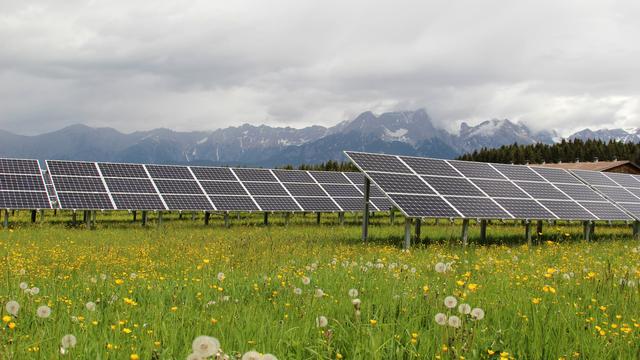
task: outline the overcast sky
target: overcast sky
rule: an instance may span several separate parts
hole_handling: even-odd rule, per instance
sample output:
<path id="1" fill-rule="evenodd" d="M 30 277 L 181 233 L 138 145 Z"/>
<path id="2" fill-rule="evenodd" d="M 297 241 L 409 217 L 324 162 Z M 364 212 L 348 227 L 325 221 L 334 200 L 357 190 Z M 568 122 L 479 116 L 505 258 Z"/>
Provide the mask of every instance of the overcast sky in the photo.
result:
<path id="1" fill-rule="evenodd" d="M 425 108 L 439 126 L 454 129 L 462 121 L 473 123 L 492 118 L 507 118 L 520 121 L 536 129 L 553 128 L 565 135 L 582 127 L 640 127 L 640 1 L 388 1 L 183 1 L 1 0 L 0 5 L 0 128 L 23 134 L 41 133 L 75 123 L 113 127 L 126 132 L 165 126 L 176 130 L 208 130 L 245 123 L 300 127 L 312 124 L 331 125 L 368 110 L 379 112 Z"/>

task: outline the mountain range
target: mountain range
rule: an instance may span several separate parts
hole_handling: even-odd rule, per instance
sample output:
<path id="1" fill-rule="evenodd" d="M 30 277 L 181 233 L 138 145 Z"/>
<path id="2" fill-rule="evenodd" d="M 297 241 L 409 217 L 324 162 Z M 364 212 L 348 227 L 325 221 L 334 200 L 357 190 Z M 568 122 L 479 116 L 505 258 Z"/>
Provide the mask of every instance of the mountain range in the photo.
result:
<path id="1" fill-rule="evenodd" d="M 517 142 L 521 144 L 552 143 L 560 138 L 555 131 L 534 132 L 525 125 L 505 119 L 488 120 L 473 126 L 462 123 L 457 133 L 451 133 L 435 126 L 425 110 L 390 112 L 377 115 L 367 111 L 352 119 L 331 127 L 311 126 L 300 129 L 285 127 L 256 126 L 247 124 L 210 131 L 179 132 L 163 128 L 126 134 L 111 128 L 94 128 L 83 125 L 72 125 L 56 131 L 33 136 L 26 136 L 0 130 L 0 157 L 127 162 L 255 166 L 275 167 L 289 164 L 318 163 L 330 160 L 344 160 L 342 150 L 353 150 L 446 158 L 453 158 L 461 154 L 485 147 L 489 148 Z M 570 135 L 569 139 L 582 139 L 593 138 L 640 142 L 640 129 L 630 130 L 618 129 L 593 131 L 586 129 Z"/>

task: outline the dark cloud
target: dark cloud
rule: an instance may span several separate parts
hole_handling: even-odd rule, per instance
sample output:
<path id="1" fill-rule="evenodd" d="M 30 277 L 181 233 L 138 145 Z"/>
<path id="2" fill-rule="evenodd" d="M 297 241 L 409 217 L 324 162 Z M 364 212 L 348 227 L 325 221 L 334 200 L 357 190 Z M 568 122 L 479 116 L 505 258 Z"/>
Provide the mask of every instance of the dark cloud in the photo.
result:
<path id="1" fill-rule="evenodd" d="M 157 0 L 152 2 L 108 1 L 8 1 L 0 2 L 0 128 L 23 133 L 38 133 L 78 122 L 130 131 L 162 126 L 183 130 L 203 130 L 245 123 L 299 126 L 314 124 L 331 125 L 368 109 L 376 112 L 424 107 L 440 125 L 454 130 L 462 120 L 473 123 L 491 118 L 511 118 L 539 129 L 556 128 L 565 134 L 581 127 L 631 127 L 640 125 L 640 48 L 638 44 L 640 5 L 630 2 L 539 1 L 530 3 L 495 1 L 438 2 L 434 1 L 317 1 L 234 1 L 230 2 Z"/>

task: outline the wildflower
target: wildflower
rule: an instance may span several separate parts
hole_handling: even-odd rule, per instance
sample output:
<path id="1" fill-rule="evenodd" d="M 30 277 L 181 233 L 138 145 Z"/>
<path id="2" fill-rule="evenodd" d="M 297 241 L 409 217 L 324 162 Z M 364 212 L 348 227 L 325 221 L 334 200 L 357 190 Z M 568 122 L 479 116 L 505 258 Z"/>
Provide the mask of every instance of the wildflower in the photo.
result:
<path id="1" fill-rule="evenodd" d="M 352 303 L 356 308 L 360 308 L 359 307 L 361 303 L 361 300 L 358 298 L 354 299 L 352 299 Z"/>
<path id="2" fill-rule="evenodd" d="M 532 303 L 537 305 L 538 303 L 539 305 L 542 299 L 540 298 L 532 298 Z"/>
<path id="3" fill-rule="evenodd" d="M 438 262 L 435 266 L 435 271 L 439 273 L 443 273 L 447 270 L 447 266 L 443 263 L 442 262 Z"/>
<path id="4" fill-rule="evenodd" d="M 448 308 L 453 308 L 457 305 L 457 301 L 455 297 L 451 296 L 447 296 L 444 300 L 444 305 Z"/>
<path id="5" fill-rule="evenodd" d="M 48 306 L 44 305 L 38 307 L 36 312 L 38 317 L 43 318 L 48 318 L 51 314 L 51 310 Z"/>
<path id="6" fill-rule="evenodd" d="M 75 336 L 71 334 L 67 334 L 62 337 L 61 341 L 61 345 L 63 349 L 67 349 L 72 348 L 76 346 L 77 340 Z"/>
<path id="7" fill-rule="evenodd" d="M 317 327 L 323 328 L 327 326 L 328 324 L 328 319 L 324 316 L 319 316 L 318 318 L 317 316 L 316 323 Z"/>
<path id="8" fill-rule="evenodd" d="M 460 318 L 454 315 L 455 316 L 451 316 L 448 318 L 448 322 L 449 326 L 456 328 L 460 327 L 461 323 L 461 322 Z"/>
<path id="9" fill-rule="evenodd" d="M 348 295 L 353 298 L 356 298 L 358 295 L 359 294 L 357 289 L 353 288 L 349 290 Z"/>
<path id="10" fill-rule="evenodd" d="M 95 303 L 90 301 L 85 304 L 86 309 L 90 311 L 95 311 L 96 309 L 96 305 Z"/>
<path id="11" fill-rule="evenodd" d="M 14 327 L 18 326 L 14 323 L 16 322 L 9 322 L 8 325 L 9 329 L 12 330 L 16 328 Z"/>
<path id="12" fill-rule="evenodd" d="M 294 294 L 299 295 L 303 294 L 302 293 L 302 289 L 300 288 L 295 288 L 294 290 Z"/>
<path id="13" fill-rule="evenodd" d="M 262 356 L 262 360 L 277 360 L 276 356 L 275 356 L 271 354 L 265 354 Z"/>
<path id="14" fill-rule="evenodd" d="M 223 272 L 219 272 L 217 275 L 217 279 L 222 282 L 225 278 L 226 278 L 224 273 Z"/>
<path id="15" fill-rule="evenodd" d="M 374 319 L 370 319 L 369 321 L 372 326 L 376 326 L 378 321 Z"/>
<path id="16" fill-rule="evenodd" d="M 309 285 L 311 281 L 310 277 L 304 276 L 302 278 L 302 283 L 305 285 Z"/>
<path id="17" fill-rule="evenodd" d="M 319 288 L 315 290 L 315 297 L 320 298 L 321 298 L 325 295 L 322 289 Z"/>
<path id="18" fill-rule="evenodd" d="M 103 281 L 107 279 L 107 275 L 103 273 L 103 274 L 100 275 L 101 280 L 103 280 Z"/>
<path id="19" fill-rule="evenodd" d="M 458 306 L 458 310 L 461 314 L 465 314 L 465 315 L 470 313 L 471 312 L 471 308 L 469 304 L 463 303 Z"/>
<path id="20" fill-rule="evenodd" d="M 21 282 L 19 285 L 20 289 L 24 290 L 28 289 L 28 284 L 25 282 Z"/>
<path id="21" fill-rule="evenodd" d="M 467 286 L 468 290 L 470 290 L 472 292 L 476 291 L 478 288 L 478 284 L 473 283 L 469 283 Z"/>
<path id="22" fill-rule="evenodd" d="M 472 308 L 470 315 L 471 313 L 472 318 L 476 320 L 481 320 L 483 319 L 485 315 L 484 310 L 483 310 L 480 308 L 474 308 L 473 310 Z"/>
<path id="23" fill-rule="evenodd" d="M 129 277 L 133 280 L 137 278 L 137 274 L 135 273 L 131 273 Z"/>
<path id="24" fill-rule="evenodd" d="M 218 339 L 212 337 L 206 336 L 199 336 L 194 339 L 192 345 L 192 349 L 194 353 L 199 355 L 203 358 L 207 358 L 213 356 L 219 351 L 220 347 L 220 343 Z"/>
<path id="25" fill-rule="evenodd" d="M 124 280 L 120 279 L 116 279 L 115 282 L 116 285 L 122 285 L 124 282 Z"/>
<path id="26" fill-rule="evenodd" d="M 7 302 L 5 307 L 7 312 L 12 315 L 16 317 L 20 309 L 20 304 L 16 301 L 12 300 L 8 302 Z"/>
<path id="27" fill-rule="evenodd" d="M 4 315 L 2 318 L 2 320 L 5 324 L 6 323 L 10 322 L 12 318 L 10 318 L 12 317 L 8 315 Z"/>
<path id="28" fill-rule="evenodd" d="M 262 358 L 261 354 L 256 351 L 249 351 L 244 354 L 241 359 L 244 360 L 261 360 Z"/>
<path id="29" fill-rule="evenodd" d="M 135 353 L 134 353 L 130 355 L 130 360 L 138 360 L 140 359 L 139 355 L 138 355 Z"/>
<path id="30" fill-rule="evenodd" d="M 442 313 L 437 313 L 434 318 L 436 323 L 440 325 L 445 325 L 447 322 L 447 317 L 446 315 Z"/>

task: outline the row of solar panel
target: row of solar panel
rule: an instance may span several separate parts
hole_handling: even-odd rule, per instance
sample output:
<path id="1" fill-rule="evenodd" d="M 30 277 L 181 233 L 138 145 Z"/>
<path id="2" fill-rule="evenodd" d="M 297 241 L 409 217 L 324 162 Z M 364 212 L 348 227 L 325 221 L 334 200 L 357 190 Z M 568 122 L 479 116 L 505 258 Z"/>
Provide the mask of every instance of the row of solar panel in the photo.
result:
<path id="1" fill-rule="evenodd" d="M 0 208 L 49 208 L 51 203 L 63 209 L 89 210 L 98 209 L 154 210 L 259 211 L 357 211 L 362 209 L 364 175 L 357 173 L 234 168 L 80 162 L 76 161 L 47 161 L 47 170 L 43 179 L 37 160 L 0 159 Z M 371 211 L 387 211 L 392 205 L 379 188 L 373 188 L 371 202 Z"/>
<path id="2" fill-rule="evenodd" d="M 617 174 L 577 171 L 573 174 L 562 169 L 472 162 L 353 152 L 346 152 L 347 156 L 376 184 L 384 191 L 396 206 L 409 217 L 500 218 L 535 219 L 616 220 L 631 220 L 640 216 L 640 177 L 627 174 Z M 622 183 L 628 185 L 627 189 L 619 188 Z"/>

